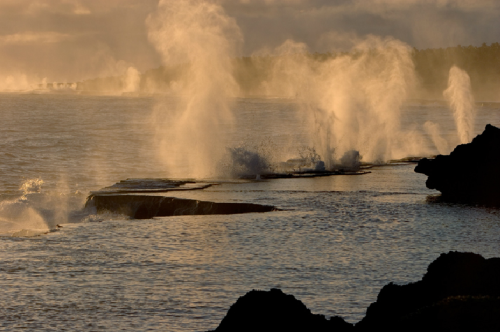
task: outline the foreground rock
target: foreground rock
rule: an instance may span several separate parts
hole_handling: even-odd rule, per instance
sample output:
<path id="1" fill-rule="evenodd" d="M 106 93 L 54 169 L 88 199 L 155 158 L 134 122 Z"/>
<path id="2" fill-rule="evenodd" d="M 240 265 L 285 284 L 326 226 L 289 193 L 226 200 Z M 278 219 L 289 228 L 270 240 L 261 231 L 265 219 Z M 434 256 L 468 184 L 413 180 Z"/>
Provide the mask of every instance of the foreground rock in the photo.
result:
<path id="1" fill-rule="evenodd" d="M 327 320 L 324 316 L 312 314 L 301 301 L 275 288 L 268 292 L 254 290 L 241 297 L 231 307 L 215 332 L 236 331 L 285 331 L 289 332 L 310 331 L 500 331 L 500 258 L 484 259 L 480 254 L 451 252 L 442 255 L 428 266 L 428 270 L 421 281 L 404 285 L 389 284 L 383 287 L 378 296 L 377 301 L 369 306 L 366 316 L 354 326 L 337 317 Z"/>
<path id="2" fill-rule="evenodd" d="M 435 189 L 441 191 L 443 200 L 451 201 L 500 206 L 500 129 L 491 125 L 487 125 L 484 132 L 473 139 L 471 143 L 457 146 L 454 151 L 447 155 L 438 155 L 435 159 L 431 160 L 425 158 L 421 160 L 415 168 L 415 172 L 422 173 L 429 176 L 426 185 L 429 189 Z"/>
<path id="3" fill-rule="evenodd" d="M 402 330 L 409 331 L 425 329 L 439 330 L 438 326 L 447 327 L 443 330 L 466 331 L 465 326 L 483 326 L 478 330 L 500 331 L 500 258 L 485 259 L 478 254 L 468 253 L 450 252 L 442 255 L 429 265 L 427 272 L 420 281 L 406 285 L 396 285 L 391 283 L 383 287 L 378 296 L 376 302 L 370 305 L 364 318 L 356 325 L 356 329 L 362 331 L 374 331 L 379 329 L 395 331 Z M 492 316 L 492 311 L 497 313 Z"/>
<path id="4" fill-rule="evenodd" d="M 289 332 L 298 331 L 315 331 L 319 332 L 334 331 L 351 331 L 353 328 L 352 324 L 346 323 L 341 317 L 335 317 L 328 320 L 322 315 L 315 315 L 299 300 L 293 296 L 284 294 L 280 289 L 272 289 L 268 292 L 254 290 L 239 298 L 235 304 L 233 304 L 215 332 L 270 332 L 285 331 Z"/>

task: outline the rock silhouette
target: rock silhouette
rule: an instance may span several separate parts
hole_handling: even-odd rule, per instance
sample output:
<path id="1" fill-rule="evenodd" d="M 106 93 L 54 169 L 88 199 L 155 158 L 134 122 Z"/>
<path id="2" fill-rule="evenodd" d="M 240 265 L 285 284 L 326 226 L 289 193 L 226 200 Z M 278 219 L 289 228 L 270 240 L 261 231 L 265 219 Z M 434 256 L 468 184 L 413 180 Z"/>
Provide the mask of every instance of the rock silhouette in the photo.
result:
<path id="1" fill-rule="evenodd" d="M 221 322 L 219 326 L 214 332 L 269 332 L 286 331 L 290 332 L 297 331 L 315 331 L 319 332 L 334 331 L 351 331 L 353 328 L 352 324 L 347 323 L 341 318 L 337 316 L 328 320 L 322 315 L 315 315 L 299 300 L 292 295 L 287 295 L 278 289 L 272 289 L 268 292 L 264 291 L 252 290 L 245 295 L 239 298 L 231 307 L 226 316 Z"/>
<path id="2" fill-rule="evenodd" d="M 374 331 L 380 329 L 392 331 L 403 330 L 415 330 L 417 325 L 426 329 L 431 329 L 435 326 L 448 324 L 454 318 L 461 323 L 457 331 L 465 331 L 464 326 L 479 324 L 474 317 L 480 314 L 482 323 L 484 323 L 483 330 L 495 330 L 495 326 L 500 326 L 500 267 L 500 258 L 485 259 L 478 254 L 470 253 L 451 252 L 442 255 L 429 265 L 427 272 L 421 281 L 404 285 L 396 285 L 391 283 L 383 287 L 378 296 L 377 301 L 368 307 L 366 315 L 356 326 L 356 330 L 365 331 Z M 497 317 L 492 316 L 477 309 L 479 304 L 494 311 L 496 306 Z"/>
<path id="3" fill-rule="evenodd" d="M 448 201 L 500 206 L 500 129 L 491 125 L 487 125 L 483 133 L 475 137 L 471 143 L 459 145 L 448 155 L 438 155 L 433 161 L 426 158 L 421 160 L 415 168 L 415 172 L 429 175 L 425 185 L 430 189 L 435 189 L 441 191 L 443 200 Z"/>
<path id="4" fill-rule="evenodd" d="M 93 204 L 99 214 L 108 211 L 125 215 L 135 219 L 149 219 L 155 217 L 183 215 L 201 215 L 224 214 L 233 214 L 263 212 L 277 211 L 278 209 L 272 206 L 248 203 L 226 203 L 203 201 L 188 199 L 184 199 L 172 197 L 145 195 L 128 194 L 118 194 L 95 194 L 89 197 L 87 201 L 86 206 Z"/>
<path id="5" fill-rule="evenodd" d="M 404 285 L 389 284 L 383 287 L 374 303 L 370 305 L 364 318 L 355 325 L 345 322 L 342 318 L 337 316 L 328 320 L 324 316 L 312 314 L 303 303 L 291 295 L 287 295 L 277 288 L 268 292 L 254 290 L 241 297 L 233 304 L 215 332 L 238 331 L 285 331 L 289 332 L 310 331 L 453 331 L 500 331 L 500 258 L 485 259 L 478 254 L 468 253 L 450 252 L 442 255 L 429 265 L 427 272 L 421 281 Z"/>

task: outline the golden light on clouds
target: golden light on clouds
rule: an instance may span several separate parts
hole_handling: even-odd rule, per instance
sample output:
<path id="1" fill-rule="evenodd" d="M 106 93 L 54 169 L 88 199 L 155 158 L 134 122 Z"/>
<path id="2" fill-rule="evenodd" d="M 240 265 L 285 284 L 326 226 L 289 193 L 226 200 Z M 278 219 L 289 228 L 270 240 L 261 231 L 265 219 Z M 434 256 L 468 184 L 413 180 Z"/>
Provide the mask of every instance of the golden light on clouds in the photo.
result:
<path id="1" fill-rule="evenodd" d="M 243 37 L 240 55 L 249 55 L 263 49 L 274 49 L 288 39 L 304 43 L 314 52 L 349 49 L 358 40 L 370 35 L 395 38 L 417 48 L 435 48 L 462 45 L 477 45 L 498 42 L 497 20 L 500 15 L 500 2 L 493 0 L 353 0 L 208 0 L 204 2 L 220 5 L 230 18 L 234 19 Z M 162 65 L 162 56 L 149 40 L 146 24 L 146 18 L 158 11 L 159 0 L 0 0 L 0 72 L 23 71 L 27 76 L 47 77 L 51 80 L 67 80 L 74 81 L 104 75 L 103 66 L 95 65 L 101 63 L 100 57 L 122 61 L 142 72 Z M 161 1 L 162 6 L 175 6 L 178 0 Z"/>

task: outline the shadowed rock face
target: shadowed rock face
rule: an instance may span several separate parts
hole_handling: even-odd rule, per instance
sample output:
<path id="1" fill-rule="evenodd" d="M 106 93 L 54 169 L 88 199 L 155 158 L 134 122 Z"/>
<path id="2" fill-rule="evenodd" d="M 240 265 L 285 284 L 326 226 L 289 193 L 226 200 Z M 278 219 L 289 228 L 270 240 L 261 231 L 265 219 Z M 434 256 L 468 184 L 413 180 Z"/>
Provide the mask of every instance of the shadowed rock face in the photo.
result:
<path id="1" fill-rule="evenodd" d="M 276 289 L 267 292 L 254 290 L 239 298 L 221 322 L 215 332 L 238 331 L 285 331 L 289 332 L 310 331 L 445 331 L 500 331 L 500 258 L 485 259 L 480 255 L 469 253 L 450 252 L 442 255 L 428 266 L 428 270 L 421 281 L 404 285 L 389 284 L 383 287 L 378 296 L 377 301 L 369 306 L 366 316 L 354 326 L 337 317 L 327 320 L 324 316 L 312 314 L 301 301 Z"/>
<path id="2" fill-rule="evenodd" d="M 429 176 L 426 185 L 429 189 L 435 189 L 441 191 L 443 200 L 484 204 L 489 205 L 500 206 L 500 129 L 491 125 L 487 125 L 484 132 L 473 139 L 471 143 L 459 145 L 448 156 L 438 155 L 434 160 L 422 159 L 415 168 L 415 172 L 422 173 Z"/>
<path id="3" fill-rule="evenodd" d="M 183 215 L 200 215 L 223 214 L 235 214 L 257 212 L 267 212 L 279 210 L 272 206 L 246 203 L 220 203 L 160 196 L 120 194 L 103 194 L 90 196 L 87 201 L 86 206 L 93 204 L 96 208 L 98 213 L 109 212 L 121 214 L 137 219 L 147 219 L 155 217 Z"/>
<path id="4" fill-rule="evenodd" d="M 356 330 L 367 331 L 374 331 L 378 329 L 392 330 L 396 331 L 404 327 L 404 330 L 417 330 L 413 324 L 420 321 L 419 326 L 425 325 L 429 328 L 436 325 L 449 324 L 452 319 L 459 319 L 464 326 L 477 324 L 476 319 L 480 315 L 483 323 L 490 326 L 491 330 L 500 325 L 500 310 L 495 319 L 488 319 L 487 311 L 481 312 L 475 309 L 479 305 L 489 308 L 494 311 L 500 307 L 500 258 L 485 259 L 478 254 L 468 253 L 450 252 L 442 255 L 428 266 L 428 271 L 420 281 L 406 285 L 396 285 L 391 283 L 383 287 L 378 296 L 377 301 L 369 306 L 366 316 L 356 325 Z"/>
<path id="5" fill-rule="evenodd" d="M 322 315 L 314 315 L 302 302 L 291 295 L 287 295 L 278 289 L 272 289 L 268 292 L 254 290 L 239 298 L 235 304 L 233 304 L 215 332 L 270 332 L 285 331 L 289 332 L 298 331 L 315 331 L 319 332 L 328 331 L 349 331 L 353 329 L 352 324 L 346 323 L 341 317 L 335 317 L 329 320 Z"/>
<path id="6" fill-rule="evenodd" d="M 389 331 L 407 331 L 411 332 L 434 331 L 483 331 L 500 331 L 500 298 L 484 296 L 472 297 L 474 296 L 458 296 L 447 298 L 437 303 L 419 310 L 402 318 L 397 322 L 393 326 Z"/>

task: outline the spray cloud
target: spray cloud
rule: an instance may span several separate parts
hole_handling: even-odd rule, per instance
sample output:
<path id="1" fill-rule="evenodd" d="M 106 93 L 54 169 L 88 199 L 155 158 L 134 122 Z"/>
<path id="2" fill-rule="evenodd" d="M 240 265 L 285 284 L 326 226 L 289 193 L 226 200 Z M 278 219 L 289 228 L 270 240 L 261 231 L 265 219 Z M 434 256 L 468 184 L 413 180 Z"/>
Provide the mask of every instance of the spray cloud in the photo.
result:
<path id="1" fill-rule="evenodd" d="M 174 84 L 181 100 L 164 109 L 161 105 L 157 108 L 169 113 L 169 122 L 156 127 L 163 143 L 161 147 L 163 158 L 169 169 L 171 175 L 176 176 L 175 168 L 182 167 L 182 176 L 207 177 L 215 175 L 217 163 L 225 152 L 223 132 L 233 121 L 230 99 L 236 95 L 237 85 L 232 75 L 231 60 L 236 54 L 241 35 L 235 20 L 227 16 L 222 7 L 215 3 L 198 0 L 181 0 L 169 1 L 161 0 L 157 12 L 147 18 L 147 24 L 149 31 L 149 39 L 160 53 L 165 66 L 180 64 L 188 67 L 182 78 Z"/>
<path id="2" fill-rule="evenodd" d="M 410 47 L 404 43 L 393 39 L 370 36 L 358 42 L 350 52 L 325 59 L 317 59 L 309 53 L 306 46 L 289 40 L 275 50 L 273 54 L 276 58 L 272 76 L 265 86 L 268 93 L 296 98 L 301 105 L 302 112 L 310 124 L 310 131 L 313 135 L 312 140 L 315 149 L 324 161 L 327 169 L 332 169 L 341 164 L 346 163 L 350 156 L 360 156 L 349 151 L 358 151 L 365 162 L 384 162 L 391 159 L 405 157 L 411 154 L 417 155 L 422 152 L 422 146 L 416 136 L 416 131 L 401 131 L 401 109 L 414 85 L 415 73 Z"/>

